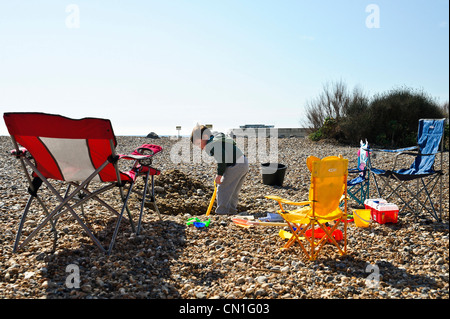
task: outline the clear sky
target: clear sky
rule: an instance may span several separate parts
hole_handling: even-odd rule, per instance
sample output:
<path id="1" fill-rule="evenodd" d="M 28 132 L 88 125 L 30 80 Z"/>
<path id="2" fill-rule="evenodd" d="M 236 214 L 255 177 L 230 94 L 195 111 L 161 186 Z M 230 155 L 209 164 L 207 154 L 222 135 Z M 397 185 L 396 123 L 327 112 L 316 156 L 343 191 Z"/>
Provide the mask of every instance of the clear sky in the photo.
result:
<path id="1" fill-rule="evenodd" d="M 162 135 L 177 134 L 176 125 L 182 126 L 181 134 L 188 135 L 196 123 L 213 124 L 215 130 L 224 131 L 245 124 L 269 124 L 278 127 L 301 127 L 305 103 L 319 95 L 325 83 L 342 80 L 351 89 L 357 85 L 370 96 L 403 86 L 425 91 L 441 103 L 449 100 L 449 0 L 325 0 L 313 1 L 291 0 L 136 0 L 120 1 L 48 0 L 32 1 L 0 1 L 0 112 L 29 111 L 55 113 L 75 118 L 88 117 L 109 118 L 112 122 L 116 135 L 145 135 L 152 131 Z M 8 134 L 5 125 L 1 120 L 0 135 Z"/>

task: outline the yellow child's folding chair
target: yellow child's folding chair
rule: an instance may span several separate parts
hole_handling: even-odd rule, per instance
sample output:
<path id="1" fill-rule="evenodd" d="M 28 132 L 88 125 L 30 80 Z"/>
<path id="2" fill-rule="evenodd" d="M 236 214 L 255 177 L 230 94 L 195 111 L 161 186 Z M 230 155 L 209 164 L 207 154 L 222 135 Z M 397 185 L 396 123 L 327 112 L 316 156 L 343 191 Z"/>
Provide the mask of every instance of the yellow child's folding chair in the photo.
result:
<path id="1" fill-rule="evenodd" d="M 339 157 L 332 156 L 321 159 L 310 155 L 307 159 L 307 165 L 311 173 L 311 182 L 308 201 L 299 202 L 295 202 L 281 198 L 277 196 L 266 196 L 266 198 L 276 200 L 281 208 L 278 212 L 287 223 L 292 233 L 292 235 L 282 249 L 286 249 L 298 242 L 302 250 L 310 260 L 315 260 L 318 256 L 319 252 L 327 241 L 333 244 L 338 250 L 339 254 L 345 255 L 347 251 L 347 176 L 348 160 L 339 155 Z M 305 206 L 291 211 L 284 209 L 283 205 Z M 334 226 L 328 227 L 325 223 L 334 221 Z M 341 210 L 339 202 L 344 201 L 343 207 L 344 211 Z M 337 227 L 343 225 L 343 236 L 341 230 Z"/>

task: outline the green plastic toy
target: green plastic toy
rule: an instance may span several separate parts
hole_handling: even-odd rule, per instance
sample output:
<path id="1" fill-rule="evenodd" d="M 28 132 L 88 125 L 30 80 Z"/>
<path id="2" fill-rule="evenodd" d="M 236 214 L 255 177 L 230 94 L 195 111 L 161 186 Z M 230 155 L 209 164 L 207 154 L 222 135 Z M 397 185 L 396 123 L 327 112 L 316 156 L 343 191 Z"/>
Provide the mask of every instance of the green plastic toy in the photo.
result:
<path id="1" fill-rule="evenodd" d="M 210 221 L 212 220 L 208 219 L 206 222 L 202 222 L 199 218 L 195 217 L 188 219 L 188 220 L 186 224 L 189 226 L 189 225 L 193 225 L 198 228 L 202 228 L 207 227 L 210 225 Z"/>

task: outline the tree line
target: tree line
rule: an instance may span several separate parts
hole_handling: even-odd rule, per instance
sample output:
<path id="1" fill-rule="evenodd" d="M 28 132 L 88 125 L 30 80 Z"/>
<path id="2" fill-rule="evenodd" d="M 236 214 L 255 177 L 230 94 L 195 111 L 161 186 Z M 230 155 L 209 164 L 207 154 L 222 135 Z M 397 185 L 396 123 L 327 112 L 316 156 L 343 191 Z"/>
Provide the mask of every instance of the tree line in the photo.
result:
<path id="1" fill-rule="evenodd" d="M 428 94 L 422 91 L 406 87 L 395 88 L 385 92 L 370 97 L 357 87 L 352 90 L 348 89 L 346 84 L 342 80 L 337 82 L 325 84 L 319 96 L 307 102 L 305 107 L 306 115 L 306 125 L 312 130 L 308 137 L 315 142 L 324 139 L 333 139 L 343 144 L 358 145 L 361 139 L 367 139 L 371 145 L 376 145 L 380 147 L 403 147 L 417 145 L 418 120 L 424 118 L 447 118 L 445 129 L 445 145 L 448 150 L 449 122 L 448 124 L 449 103 L 440 104 Z"/>

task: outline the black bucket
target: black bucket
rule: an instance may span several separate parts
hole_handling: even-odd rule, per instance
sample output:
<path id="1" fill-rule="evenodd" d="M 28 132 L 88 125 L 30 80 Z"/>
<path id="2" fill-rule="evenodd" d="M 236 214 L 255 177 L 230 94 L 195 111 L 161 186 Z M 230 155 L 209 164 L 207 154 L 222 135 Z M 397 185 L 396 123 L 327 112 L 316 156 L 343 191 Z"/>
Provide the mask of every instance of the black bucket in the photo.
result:
<path id="1" fill-rule="evenodd" d="M 275 163 L 262 163 L 261 166 L 261 171 L 263 184 L 267 185 L 276 186 L 282 186 L 283 184 L 284 179 L 287 167 L 283 164 Z"/>

